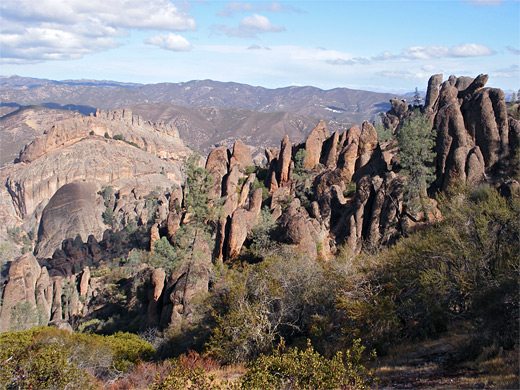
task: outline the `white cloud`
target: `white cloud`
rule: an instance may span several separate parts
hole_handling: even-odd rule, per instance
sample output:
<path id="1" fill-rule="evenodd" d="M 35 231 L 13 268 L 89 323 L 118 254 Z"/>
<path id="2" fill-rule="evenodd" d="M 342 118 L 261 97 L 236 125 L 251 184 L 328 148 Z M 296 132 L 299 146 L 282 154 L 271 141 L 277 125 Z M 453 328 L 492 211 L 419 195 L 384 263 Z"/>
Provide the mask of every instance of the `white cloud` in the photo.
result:
<path id="1" fill-rule="evenodd" d="M 245 17 L 240 23 L 238 27 L 232 27 L 224 25 L 216 26 L 216 29 L 224 33 L 229 36 L 247 38 L 256 37 L 258 33 L 276 32 L 280 32 L 285 31 L 284 27 L 272 24 L 267 17 L 258 14 L 254 14 L 251 16 Z"/>
<path id="2" fill-rule="evenodd" d="M 407 79 L 405 80 L 414 79 L 422 79 L 428 76 L 421 72 L 412 72 L 404 70 L 384 70 L 386 71 L 381 71 L 376 74 L 382 77 L 386 78 Z"/>
<path id="3" fill-rule="evenodd" d="M 359 64 L 366 65 L 370 63 L 371 61 L 370 59 L 363 57 L 356 57 L 349 59 L 345 59 L 339 58 L 326 60 L 327 63 L 333 65 L 355 65 Z"/>
<path id="4" fill-rule="evenodd" d="M 259 3 L 254 4 L 245 2 L 232 2 L 225 5 L 224 8 L 218 11 L 218 16 L 231 16 L 236 13 L 247 12 L 281 12 L 285 11 L 290 12 L 301 13 L 301 10 L 292 6 L 284 5 L 276 2 L 272 2 L 267 4 Z"/>
<path id="5" fill-rule="evenodd" d="M 520 55 L 520 50 L 517 49 L 511 46 L 506 46 L 507 50 L 513 54 Z"/>
<path id="6" fill-rule="evenodd" d="M 176 31 L 195 30 L 196 24 L 192 17 L 180 11 L 168 0 L 148 0 L 144 2 L 137 0 L 39 0 L 36 6 L 33 0 L 3 0 L 1 6 L 0 41 L 2 45 L 2 62 L 7 63 L 30 63 L 49 60 L 63 60 L 80 58 L 87 54 L 101 51 L 118 46 L 116 39 L 129 34 L 129 29 Z"/>
<path id="7" fill-rule="evenodd" d="M 494 55 L 495 51 L 485 46 L 480 44 L 470 43 L 458 45 L 449 49 L 449 53 L 448 57 L 472 57 L 487 56 Z"/>
<path id="8" fill-rule="evenodd" d="M 387 51 L 377 56 L 372 57 L 371 59 L 377 61 L 393 60 L 398 59 L 422 60 L 446 58 L 478 57 L 483 56 L 490 56 L 495 54 L 496 52 L 490 48 L 481 44 L 471 43 L 466 43 L 450 47 L 441 45 L 423 46 L 412 46 L 405 49 L 399 54 L 395 55 Z"/>
<path id="9" fill-rule="evenodd" d="M 501 5 L 503 2 L 503 0 L 467 0 L 465 1 L 475 6 L 494 6 Z"/>
<path id="10" fill-rule="evenodd" d="M 253 44 L 246 49 L 249 50 L 272 50 L 269 47 L 265 46 L 261 46 L 257 44 Z"/>
<path id="11" fill-rule="evenodd" d="M 187 51 L 191 50 L 191 45 L 188 40 L 181 36 L 173 33 L 167 34 L 159 34 L 152 36 L 146 40 L 145 39 L 145 43 L 156 46 L 163 49 L 173 51 Z"/>
<path id="12" fill-rule="evenodd" d="M 438 70 L 436 66 L 429 64 L 430 65 L 425 65 L 421 67 L 421 71 L 422 70 L 429 73 L 433 73 L 438 72 Z"/>

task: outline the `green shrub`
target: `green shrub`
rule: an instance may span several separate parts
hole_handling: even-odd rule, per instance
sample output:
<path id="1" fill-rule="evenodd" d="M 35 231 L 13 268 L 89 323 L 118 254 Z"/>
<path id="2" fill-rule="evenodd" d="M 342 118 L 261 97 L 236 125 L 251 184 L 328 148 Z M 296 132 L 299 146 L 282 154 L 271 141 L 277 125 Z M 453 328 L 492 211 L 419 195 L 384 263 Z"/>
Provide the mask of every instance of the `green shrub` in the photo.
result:
<path id="1" fill-rule="evenodd" d="M 0 335 L 0 383 L 4 385 L 4 389 L 61 389 L 65 388 L 84 389 L 99 388 L 96 378 L 105 380 L 119 371 L 127 371 L 138 361 L 151 359 L 155 352 L 151 344 L 139 339 L 137 335 L 119 332 L 111 336 L 104 336 L 89 334 L 71 333 L 53 328 L 34 328 L 28 331 L 16 332 L 6 332 Z"/>
<path id="2" fill-rule="evenodd" d="M 342 389 L 346 388 L 365 389 L 373 374 L 363 366 L 361 361 L 365 348 L 360 344 L 360 340 L 356 340 L 355 344 L 344 354 L 339 352 L 331 359 L 325 358 L 313 349 L 309 340 L 305 349 L 294 348 L 283 354 L 284 345 L 283 341 L 272 355 L 263 355 L 248 365 L 248 371 L 242 381 L 242 389 L 271 389 L 275 390 L 284 388 L 297 389 Z"/>
<path id="3" fill-rule="evenodd" d="M 397 343 L 404 338 L 417 338 L 432 337 L 446 330 L 450 322 L 463 319 L 473 322 L 479 330 L 475 336 L 478 344 L 483 346 L 493 344 L 508 349 L 513 348 L 519 337 L 517 323 L 520 305 L 518 293 L 520 286 L 518 259 L 520 199 L 519 194 L 514 194 L 508 199 L 501 197 L 497 191 L 488 187 L 475 192 L 468 191 L 450 192 L 438 200 L 445 220 L 426 231 L 418 232 L 399 242 L 394 247 L 375 253 L 364 253 L 356 258 L 349 264 L 338 294 L 337 307 L 342 313 L 344 332 L 371 342 L 383 351 L 389 343 Z"/>
<path id="4" fill-rule="evenodd" d="M 150 360 L 153 356 L 155 352 L 154 348 L 150 343 L 140 339 L 136 334 L 117 332 L 116 334 L 108 336 L 105 339 L 112 349 L 115 368 L 121 371 L 128 371 L 129 368 L 140 360 Z"/>
<path id="5" fill-rule="evenodd" d="M 50 328 L 45 329 L 33 328 L 32 330 L 20 332 L 7 332 L 0 335 L 0 360 L 2 364 L 0 368 L 0 381 L 6 389 L 39 389 L 62 388 L 88 389 L 93 387 L 94 382 L 92 376 L 86 371 L 78 367 L 78 362 L 71 358 L 74 352 L 68 341 L 69 335 L 65 332 Z"/>

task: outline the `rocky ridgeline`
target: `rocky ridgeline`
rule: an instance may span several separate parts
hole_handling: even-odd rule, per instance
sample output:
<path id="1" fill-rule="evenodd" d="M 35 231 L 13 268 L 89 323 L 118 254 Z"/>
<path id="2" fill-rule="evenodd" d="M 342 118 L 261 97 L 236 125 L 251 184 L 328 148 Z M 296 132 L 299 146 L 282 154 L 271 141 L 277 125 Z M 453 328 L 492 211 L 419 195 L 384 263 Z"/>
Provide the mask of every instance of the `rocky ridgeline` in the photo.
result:
<path id="1" fill-rule="evenodd" d="M 100 239 L 105 229 L 99 210 L 103 211 L 103 200 L 95 194 L 104 186 L 111 186 L 115 190 L 111 205 L 125 224 L 132 217 L 138 225 L 148 218 L 143 210 L 145 201 L 143 197 L 157 188 L 168 189 L 183 182 L 182 167 L 184 159 L 192 153 L 181 141 L 175 128 L 169 125 L 155 124 L 142 120 L 126 109 L 107 112 L 98 111 L 95 116 L 73 118 L 57 122 L 42 135 L 25 147 L 20 154 L 19 162 L 2 173 L 2 181 L 6 184 L 0 191 L 2 225 L 8 227 L 22 224 L 24 230 L 39 232 L 36 253 L 38 257 L 49 257 L 63 240 L 70 237 L 63 232 L 79 234 L 85 241 L 91 233 Z M 74 202 L 75 210 L 68 210 L 67 201 Z M 61 190 L 62 196 L 49 203 Z M 74 214 L 80 219 L 73 219 Z"/>
<path id="2" fill-rule="evenodd" d="M 136 294 L 130 294 L 124 308 L 140 313 L 140 327 L 179 325 L 195 316 L 195 296 L 210 289 L 210 269 L 213 262 L 234 260 L 241 252 L 249 234 L 259 219 L 262 207 L 267 207 L 278 222 L 274 238 L 309 256 L 327 258 L 335 253 L 338 245 L 346 244 L 353 253 L 359 253 L 364 245 L 389 245 L 402 235 L 442 218 L 434 200 L 430 199 L 426 211 L 412 212 L 404 202 L 404 192 L 407 179 L 400 171 L 396 146 L 380 145 L 373 125 L 367 122 L 343 132 L 330 134 L 324 123 L 320 121 L 304 143 L 292 145 L 288 136 L 284 137 L 279 148 L 266 148 L 267 163 L 261 176 L 268 196 L 257 185 L 261 170 L 251 173 L 253 162 L 250 150 L 240 141 L 236 141 L 232 149 L 218 147 L 209 154 L 205 166 L 214 179 L 213 195 L 224 200 L 212 249 L 202 238 L 194 237 L 193 246 L 198 259 L 181 267 L 169 276 L 161 269 L 154 269 L 143 265 L 139 271 L 125 282 L 124 288 L 134 291 L 130 286 L 145 281 L 144 298 L 138 299 Z M 430 191 L 442 190 L 457 180 L 472 186 L 482 182 L 499 183 L 512 168 L 512 157 L 518 154 L 520 121 L 507 116 L 503 92 L 484 87 L 487 77 L 482 75 L 474 79 L 452 76 L 443 83 L 441 75 L 434 75 L 429 82 L 425 104 L 421 109 L 430 119 L 436 132 L 436 179 Z M 3 307 L 0 316 L 0 330 L 7 330 L 11 308 L 22 301 L 45 309 L 45 320 L 58 321 L 80 312 L 89 319 L 111 306 L 102 299 L 101 288 L 95 278 L 89 278 L 89 268 L 75 273 L 72 258 L 78 261 L 99 251 L 99 244 L 90 237 L 82 252 L 75 254 L 71 240 L 63 243 L 61 251 L 48 264 L 51 268 L 40 267 L 30 254 L 20 258 L 11 267 L 9 281 L 4 289 Z M 184 194 L 179 186 L 160 202 L 162 211 L 156 215 L 150 238 L 151 245 L 163 235 L 174 241 L 177 230 L 191 217 L 182 210 Z M 412 115 L 412 107 L 394 98 L 383 122 L 395 132 L 399 131 L 405 120 Z M 60 301 L 60 288 L 66 280 L 73 288 L 73 304 Z M 56 275 L 58 260 L 63 258 L 60 275 Z M 108 237 L 102 244 L 108 250 L 110 246 Z"/>

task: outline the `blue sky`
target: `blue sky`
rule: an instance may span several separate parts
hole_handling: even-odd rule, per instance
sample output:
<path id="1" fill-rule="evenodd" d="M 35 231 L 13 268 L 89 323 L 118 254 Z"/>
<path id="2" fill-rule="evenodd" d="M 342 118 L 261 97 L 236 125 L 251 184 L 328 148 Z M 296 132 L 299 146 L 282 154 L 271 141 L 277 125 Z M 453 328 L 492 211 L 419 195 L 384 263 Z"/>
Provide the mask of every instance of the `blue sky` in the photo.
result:
<path id="1" fill-rule="evenodd" d="M 520 88 L 520 6 L 519 0 L 379 1 L 252 1 L 246 2 L 145 0 L 1 0 L 0 40 L 1 74 L 56 79 L 101 79 L 144 83 L 179 82 L 200 79 L 231 81 L 273 88 L 294 85 L 311 85 L 326 89 L 341 87 L 379 91 L 405 92 L 418 88 L 424 90 L 429 77 L 436 73 L 475 76 L 482 72 L 490 75 L 489 86 L 515 91 Z"/>

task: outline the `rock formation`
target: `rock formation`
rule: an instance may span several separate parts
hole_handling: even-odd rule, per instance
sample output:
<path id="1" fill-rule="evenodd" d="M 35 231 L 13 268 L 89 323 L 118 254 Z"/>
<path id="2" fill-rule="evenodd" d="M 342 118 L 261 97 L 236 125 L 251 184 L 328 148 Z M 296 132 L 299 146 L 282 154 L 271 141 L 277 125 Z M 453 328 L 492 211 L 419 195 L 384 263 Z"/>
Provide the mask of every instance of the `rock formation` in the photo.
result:
<path id="1" fill-rule="evenodd" d="M 22 225 L 26 232 L 40 229 L 42 212 L 50 199 L 64 186 L 71 183 L 90 182 L 99 189 L 104 186 L 111 186 L 117 196 L 108 203 L 115 215 L 116 228 L 122 228 L 131 220 L 137 223 L 147 224 L 149 217 L 156 218 L 145 211 L 146 196 L 157 189 L 169 189 L 174 185 L 179 186 L 183 179 L 181 163 L 192 152 L 183 145 L 175 128 L 169 125 L 155 124 L 142 120 L 128 110 L 118 110 L 109 112 L 97 111 L 96 116 L 86 117 L 82 116 L 59 121 L 28 145 L 20 154 L 20 161 L 2 172 L 1 179 L 6 185 L 0 192 L 0 223 L 4 226 Z M 96 210 L 98 223 L 103 209 L 91 208 L 90 226 L 73 232 L 72 226 L 80 226 L 75 224 L 60 228 L 63 233 L 65 228 L 72 239 L 78 234 L 85 239 L 91 232 L 100 240 L 103 226 L 94 228 L 95 223 L 92 214 Z M 57 237 L 50 245 L 48 239 L 53 233 L 48 232 L 41 236 L 46 242 L 37 243 L 37 254 L 46 247 L 40 256 L 47 256 L 57 248 L 63 237 Z M 159 201 L 164 206 L 159 210 L 165 217 L 168 213 L 168 203 Z M 96 201 L 88 200 L 92 205 L 101 200 L 100 196 Z M 52 213 L 48 208 L 46 214 Z"/>
<path id="2" fill-rule="evenodd" d="M 2 293 L 3 303 L 0 315 L 0 331 L 10 329 L 13 314 L 24 305 L 40 313 L 38 319 L 30 318 L 26 324 L 71 322 L 80 316 L 86 321 L 92 318 L 108 318 L 115 313 L 133 329 L 180 327 L 197 317 L 196 300 L 210 290 L 212 262 L 236 260 L 248 244 L 248 236 L 254 228 L 263 207 L 270 211 L 278 226 L 271 232 L 273 239 L 311 258 L 332 256 L 340 245 L 347 245 L 353 253 L 359 253 L 365 245 L 391 245 L 401 236 L 438 220 L 441 216 L 435 200 L 426 198 L 422 210 L 412 210 L 405 201 L 406 176 L 401 173 L 396 142 L 383 145 L 389 149 L 382 152 L 374 126 L 368 122 L 331 135 L 320 121 L 304 143 L 292 145 L 287 135 L 283 138 L 280 149 L 266 148 L 267 165 L 251 173 L 252 156 L 247 146 L 238 140 L 230 150 L 220 146 L 210 153 L 205 165 L 213 180 L 209 206 L 220 209 L 218 217 L 204 221 L 211 225 L 214 235 L 209 242 L 198 229 L 189 240 L 191 250 L 169 270 L 141 264 L 127 277 L 118 281 L 116 293 L 107 288 L 103 277 L 90 272 L 90 268 L 115 258 L 127 258 L 132 247 L 147 249 L 162 236 L 177 244 L 183 224 L 194 223 L 194 214 L 186 211 L 185 192 L 179 184 L 166 192 L 149 193 L 153 174 L 144 170 L 133 176 L 127 172 L 123 154 L 118 173 L 93 165 L 109 178 L 93 180 L 94 174 L 84 172 L 82 176 L 64 163 L 63 173 L 50 163 L 57 153 L 76 153 L 86 159 L 78 145 L 88 146 L 92 142 L 106 152 L 135 150 L 132 164 L 139 168 L 139 158 L 152 160 L 154 156 L 123 142 L 97 135 L 109 121 L 122 121 L 124 125 L 151 128 L 129 112 L 117 111 L 85 120 L 94 135 L 85 134 L 79 125 L 70 127 L 70 134 L 59 133 L 60 125 L 25 150 L 19 163 L 4 177 L 20 219 L 30 217 L 39 221 L 37 254 L 53 255 L 39 263 L 28 253 L 11 264 L 8 281 Z M 441 74 L 430 78 L 424 110 L 436 132 L 436 180 L 430 189 L 430 194 L 460 181 L 472 186 L 485 181 L 494 184 L 515 170 L 520 143 L 520 122 L 507 114 L 503 92 L 485 87 L 486 75 L 475 79 L 451 77 L 443 83 Z M 142 241 L 102 230 L 99 220 L 103 208 L 113 211 L 124 224 L 132 219 L 152 227 Z M 413 113 L 403 100 L 393 99 L 384 123 L 396 132 Z M 507 196 L 518 189 L 518 182 L 510 180 L 501 184 L 500 191 Z M 297 152 L 303 149 L 306 153 L 303 168 L 293 163 Z M 112 192 L 100 186 L 105 182 L 115 186 Z M 84 230 L 72 229 L 73 224 L 81 224 Z M 49 202 L 45 201 L 50 193 L 54 195 Z M 26 168 L 33 170 L 29 179 Z M 165 133 L 175 131 L 160 127 Z M 107 159 L 104 164 L 117 164 Z"/>

